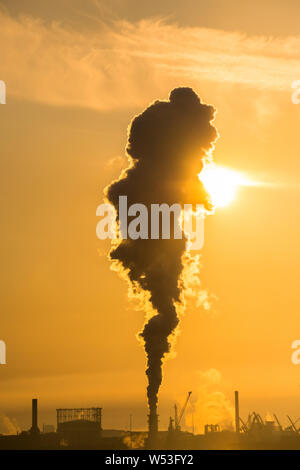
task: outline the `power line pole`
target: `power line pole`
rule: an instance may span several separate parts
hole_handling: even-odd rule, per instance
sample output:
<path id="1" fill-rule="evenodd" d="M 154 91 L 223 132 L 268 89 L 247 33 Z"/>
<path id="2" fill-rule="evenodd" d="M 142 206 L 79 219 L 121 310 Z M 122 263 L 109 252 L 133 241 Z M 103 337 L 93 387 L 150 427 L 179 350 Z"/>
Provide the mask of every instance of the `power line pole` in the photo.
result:
<path id="1" fill-rule="evenodd" d="M 130 436 L 131 448 L 131 450 L 133 446 L 132 437 L 132 414 L 130 414 Z"/>

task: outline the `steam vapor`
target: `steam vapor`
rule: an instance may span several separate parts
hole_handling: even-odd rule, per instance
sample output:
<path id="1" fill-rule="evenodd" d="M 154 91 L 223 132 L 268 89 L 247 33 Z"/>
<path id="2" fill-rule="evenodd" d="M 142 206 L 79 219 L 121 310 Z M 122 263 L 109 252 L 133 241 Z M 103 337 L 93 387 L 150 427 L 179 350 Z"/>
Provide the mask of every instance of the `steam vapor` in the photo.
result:
<path id="1" fill-rule="evenodd" d="M 203 104 L 195 92 L 190 88 L 176 88 L 171 93 L 168 101 L 157 101 L 152 104 L 141 114 L 135 117 L 129 127 L 126 151 L 130 166 L 106 190 L 107 199 L 114 205 L 119 222 L 119 196 L 127 196 L 128 207 L 135 203 L 143 203 L 148 209 L 151 214 L 150 204 L 203 204 L 208 211 L 212 208 L 209 197 L 197 176 L 203 167 L 203 158 L 207 158 L 217 136 L 216 128 L 211 123 L 214 117 L 215 110 L 213 106 Z M 147 371 L 148 383 L 147 392 L 150 414 L 156 414 L 159 388 L 162 381 L 162 365 L 164 357 L 170 350 L 170 341 L 179 321 L 175 306 L 180 303 L 180 278 L 184 265 L 185 239 L 178 240 L 171 237 L 171 240 L 157 239 L 123 239 L 111 247 L 110 258 L 114 265 L 128 280 L 134 292 L 142 292 L 149 298 L 153 310 L 152 315 L 145 324 L 140 335 L 143 340 L 147 357 Z"/>

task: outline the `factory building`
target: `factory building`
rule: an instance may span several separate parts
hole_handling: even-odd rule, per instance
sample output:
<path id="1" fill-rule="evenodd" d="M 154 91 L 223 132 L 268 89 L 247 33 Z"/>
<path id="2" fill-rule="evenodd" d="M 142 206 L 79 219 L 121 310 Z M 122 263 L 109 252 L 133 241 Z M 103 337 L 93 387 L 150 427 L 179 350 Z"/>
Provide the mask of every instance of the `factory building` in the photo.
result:
<path id="1" fill-rule="evenodd" d="M 61 442 L 66 444 L 65 445 L 78 447 L 78 445 L 94 445 L 100 441 L 102 433 L 102 408 L 76 408 L 72 409 L 56 409 L 57 417 L 57 431 L 61 438 Z"/>

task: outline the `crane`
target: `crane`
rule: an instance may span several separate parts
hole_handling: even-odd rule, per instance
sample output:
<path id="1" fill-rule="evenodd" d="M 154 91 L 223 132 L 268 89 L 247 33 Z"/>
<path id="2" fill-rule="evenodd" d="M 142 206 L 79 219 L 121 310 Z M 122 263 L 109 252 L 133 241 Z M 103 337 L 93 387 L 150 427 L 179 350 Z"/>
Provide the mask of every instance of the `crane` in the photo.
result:
<path id="1" fill-rule="evenodd" d="M 240 423 L 242 424 L 241 429 L 244 433 L 248 432 L 249 430 L 247 424 L 243 421 L 241 417 L 239 417 Z"/>
<path id="2" fill-rule="evenodd" d="M 190 391 L 187 396 L 184 404 L 178 416 L 178 413 L 177 406 L 175 403 L 175 431 L 180 431 L 180 423 L 184 414 L 185 411 L 192 392 Z"/>
<path id="3" fill-rule="evenodd" d="M 273 416 L 281 432 L 283 431 L 283 429 L 280 423 L 276 414 L 273 414 Z"/>
<path id="4" fill-rule="evenodd" d="M 297 433 L 299 432 L 299 429 L 296 428 L 295 424 L 289 416 L 288 414 L 287 417 L 291 424 L 292 428 L 296 434 Z"/>

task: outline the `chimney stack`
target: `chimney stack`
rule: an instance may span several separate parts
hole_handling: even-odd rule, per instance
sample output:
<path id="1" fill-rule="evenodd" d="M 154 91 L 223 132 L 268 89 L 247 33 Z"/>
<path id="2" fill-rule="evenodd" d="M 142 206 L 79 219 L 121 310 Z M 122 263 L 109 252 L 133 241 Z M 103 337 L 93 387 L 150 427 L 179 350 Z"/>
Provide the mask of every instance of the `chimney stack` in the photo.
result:
<path id="1" fill-rule="evenodd" d="M 148 416 L 148 437 L 145 444 L 147 449 L 154 449 L 157 447 L 158 435 L 158 415 L 154 412 L 150 412 Z"/>
<path id="2" fill-rule="evenodd" d="M 35 397 L 33 400 L 32 398 L 32 426 L 30 432 L 33 434 L 37 434 L 40 432 L 38 426 L 38 401 Z"/>
<path id="3" fill-rule="evenodd" d="M 239 392 L 237 391 L 233 392 L 235 393 L 235 429 L 236 433 L 239 433 L 240 431 L 240 425 L 239 420 L 240 422 L 239 415 Z"/>
<path id="4" fill-rule="evenodd" d="M 148 422 L 149 438 L 154 438 L 157 436 L 158 432 L 158 415 L 155 413 L 150 413 L 148 416 Z"/>

